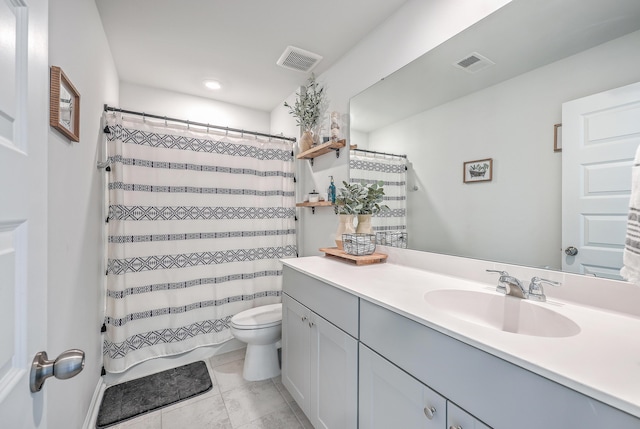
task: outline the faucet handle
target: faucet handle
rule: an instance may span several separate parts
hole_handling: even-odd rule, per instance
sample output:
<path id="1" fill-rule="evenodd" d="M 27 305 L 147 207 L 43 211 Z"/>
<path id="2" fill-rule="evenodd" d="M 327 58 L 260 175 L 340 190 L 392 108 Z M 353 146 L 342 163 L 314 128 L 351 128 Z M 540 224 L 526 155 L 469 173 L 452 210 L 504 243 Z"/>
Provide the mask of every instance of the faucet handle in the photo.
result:
<path id="1" fill-rule="evenodd" d="M 509 275 L 508 272 L 499 270 L 491 270 L 487 269 L 486 272 L 493 273 L 497 273 L 501 275 L 502 276 L 507 276 Z"/>
<path id="2" fill-rule="evenodd" d="M 496 291 L 505 294 L 507 294 L 507 288 L 503 281 L 504 278 L 509 277 L 509 273 L 505 271 L 497 270 L 491 270 L 487 269 L 486 272 L 491 273 L 496 273 L 500 275 L 500 276 L 498 280 L 499 283 L 497 287 L 496 286 Z"/>
<path id="3" fill-rule="evenodd" d="M 536 301 L 545 302 L 546 298 L 542 284 L 548 284 L 554 286 L 560 286 L 561 284 L 560 282 L 544 279 L 536 276 L 532 278 L 529 287 L 529 298 Z"/>

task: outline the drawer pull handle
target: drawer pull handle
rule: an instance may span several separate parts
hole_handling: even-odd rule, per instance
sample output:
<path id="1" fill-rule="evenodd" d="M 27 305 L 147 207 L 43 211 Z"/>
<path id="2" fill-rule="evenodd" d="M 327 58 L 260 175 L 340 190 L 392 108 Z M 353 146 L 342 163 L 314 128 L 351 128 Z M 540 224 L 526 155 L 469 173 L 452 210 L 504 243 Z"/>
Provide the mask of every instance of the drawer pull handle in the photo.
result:
<path id="1" fill-rule="evenodd" d="M 463 429 L 462 426 L 457 425 L 455 426 L 454 427 L 453 425 L 448 428 L 450 429 Z"/>
<path id="2" fill-rule="evenodd" d="M 428 407 L 428 406 L 424 408 L 424 413 L 426 417 L 430 420 L 432 420 L 436 411 L 435 407 Z"/>

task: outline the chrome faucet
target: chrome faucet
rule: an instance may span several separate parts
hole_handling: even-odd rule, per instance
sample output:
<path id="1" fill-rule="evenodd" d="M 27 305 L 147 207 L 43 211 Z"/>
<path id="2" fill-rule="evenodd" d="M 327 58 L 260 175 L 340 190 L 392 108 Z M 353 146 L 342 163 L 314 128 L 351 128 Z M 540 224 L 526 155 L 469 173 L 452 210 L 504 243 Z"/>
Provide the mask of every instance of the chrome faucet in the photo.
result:
<path id="1" fill-rule="evenodd" d="M 488 272 L 501 274 L 498 280 L 499 284 L 496 289 L 497 291 L 505 294 L 523 299 L 528 298 L 528 292 L 524 288 L 520 280 L 513 276 L 509 275 L 507 271 L 491 270 L 485 270 Z"/>
<path id="2" fill-rule="evenodd" d="M 538 277 L 533 277 L 529 285 L 528 291 L 525 291 L 521 281 L 515 277 L 510 275 L 506 271 L 494 270 L 486 270 L 487 272 L 494 273 L 498 273 L 500 276 L 498 280 L 499 283 L 496 289 L 497 291 L 505 294 L 523 299 L 529 299 L 545 303 L 546 298 L 542 284 L 546 284 L 556 286 L 560 286 L 562 283 Z"/>

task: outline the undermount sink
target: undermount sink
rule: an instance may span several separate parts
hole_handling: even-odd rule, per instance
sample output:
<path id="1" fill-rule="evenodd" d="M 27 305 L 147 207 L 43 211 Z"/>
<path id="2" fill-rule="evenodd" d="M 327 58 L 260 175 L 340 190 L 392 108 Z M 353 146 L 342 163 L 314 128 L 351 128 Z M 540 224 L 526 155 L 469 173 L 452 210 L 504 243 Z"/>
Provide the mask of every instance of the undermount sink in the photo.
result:
<path id="1" fill-rule="evenodd" d="M 428 292 L 423 296 L 426 302 L 439 310 L 458 318 L 481 326 L 515 334 L 543 337 L 567 337 L 577 335 L 580 331 L 580 327 L 570 319 L 552 310 L 520 298 L 466 290 L 438 290 Z"/>

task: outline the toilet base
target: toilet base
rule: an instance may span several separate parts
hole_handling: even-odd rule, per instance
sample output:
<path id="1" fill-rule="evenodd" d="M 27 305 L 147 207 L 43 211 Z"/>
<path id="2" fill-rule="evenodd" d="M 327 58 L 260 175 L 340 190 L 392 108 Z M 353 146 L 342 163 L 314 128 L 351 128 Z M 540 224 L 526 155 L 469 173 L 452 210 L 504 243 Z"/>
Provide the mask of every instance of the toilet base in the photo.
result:
<path id="1" fill-rule="evenodd" d="M 259 381 L 275 377 L 281 374 L 278 356 L 277 346 L 275 343 L 266 345 L 248 344 L 246 349 L 243 373 L 243 379 L 250 381 Z"/>

